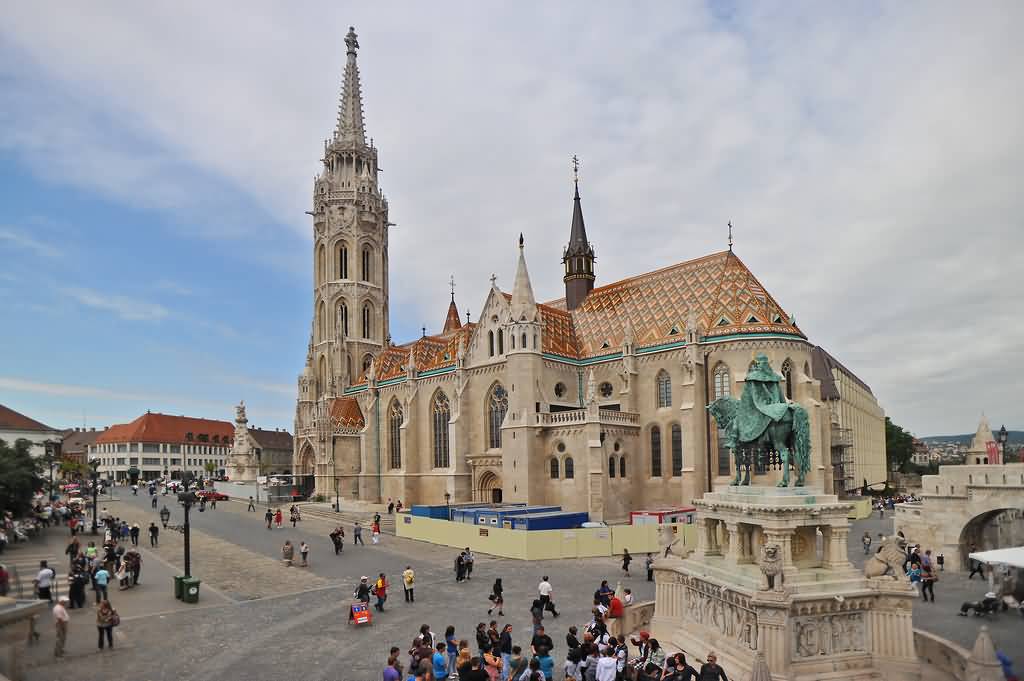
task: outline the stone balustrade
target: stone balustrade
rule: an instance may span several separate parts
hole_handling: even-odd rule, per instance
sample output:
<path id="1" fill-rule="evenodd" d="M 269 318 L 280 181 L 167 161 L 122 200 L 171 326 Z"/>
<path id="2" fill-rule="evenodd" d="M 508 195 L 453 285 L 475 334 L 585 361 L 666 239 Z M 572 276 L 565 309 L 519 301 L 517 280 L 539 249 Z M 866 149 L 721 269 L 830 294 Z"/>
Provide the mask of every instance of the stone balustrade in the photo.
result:
<path id="1" fill-rule="evenodd" d="M 582 425 L 587 422 L 587 409 L 576 409 L 574 410 L 537 414 L 538 425 L 545 426 Z M 599 422 L 604 424 L 613 425 L 639 426 L 639 414 L 605 409 L 599 409 Z"/>

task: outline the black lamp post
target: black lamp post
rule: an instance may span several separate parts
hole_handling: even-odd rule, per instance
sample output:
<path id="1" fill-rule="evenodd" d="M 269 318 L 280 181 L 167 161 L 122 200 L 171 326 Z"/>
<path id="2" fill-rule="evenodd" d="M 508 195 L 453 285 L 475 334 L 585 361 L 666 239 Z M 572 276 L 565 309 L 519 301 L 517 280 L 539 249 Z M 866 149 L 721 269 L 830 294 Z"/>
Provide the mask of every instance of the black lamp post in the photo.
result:
<path id="1" fill-rule="evenodd" d="M 260 504 L 260 487 L 261 483 L 259 479 L 263 477 L 263 449 L 261 448 L 256 450 L 256 503 Z"/>
<path id="2" fill-rule="evenodd" d="M 46 454 L 46 459 L 49 469 L 49 493 L 47 501 L 49 503 L 53 501 L 54 491 L 54 472 L 56 443 L 50 440 L 44 442 Z"/>
<path id="3" fill-rule="evenodd" d="M 448 510 L 449 514 L 449 520 L 450 518 L 450 503 L 451 495 L 447 490 L 444 494 L 445 501 L 447 510 Z"/>
<path id="4" fill-rule="evenodd" d="M 196 494 L 192 491 L 188 491 L 179 493 L 178 498 L 184 509 L 184 524 L 183 528 L 184 542 L 184 574 L 185 578 L 191 578 L 190 565 L 190 511 L 191 507 L 196 501 Z"/>
<path id="5" fill-rule="evenodd" d="M 1001 453 L 1001 459 L 1000 463 L 1006 463 L 1006 446 L 1008 438 L 1008 432 L 1005 427 L 1005 425 L 1002 425 L 998 433 L 998 439 L 1000 443 Z"/>
<path id="6" fill-rule="evenodd" d="M 97 514 L 98 496 L 98 469 L 100 461 L 97 457 L 88 462 L 92 470 L 91 473 L 93 498 L 92 511 L 92 523 L 91 532 L 94 536 L 98 534 Z"/>
<path id="7" fill-rule="evenodd" d="M 335 495 L 335 511 L 340 513 L 340 499 L 338 481 L 336 463 L 335 457 L 332 451 L 330 462 L 332 466 Z"/>

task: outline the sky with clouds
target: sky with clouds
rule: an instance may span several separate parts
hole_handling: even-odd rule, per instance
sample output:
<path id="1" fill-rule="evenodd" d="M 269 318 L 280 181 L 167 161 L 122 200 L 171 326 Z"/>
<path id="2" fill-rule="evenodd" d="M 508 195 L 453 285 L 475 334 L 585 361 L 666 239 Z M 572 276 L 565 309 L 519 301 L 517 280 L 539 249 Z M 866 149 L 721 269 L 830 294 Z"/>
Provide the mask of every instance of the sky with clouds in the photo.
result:
<path id="1" fill-rule="evenodd" d="M 735 225 L 736 251 L 803 330 L 869 383 L 892 418 L 920 435 L 973 431 L 982 411 L 997 425 L 1024 429 L 1019 397 L 1024 368 L 1019 259 L 1024 233 L 1022 90 L 1021 3 L 649 3 L 575 2 L 553 3 L 252 3 L 13 3 L 0 22 L 0 262 L 0 402 L 56 426 L 128 421 L 147 409 L 227 419 L 243 397 L 254 425 L 292 427 L 295 378 L 304 360 L 311 315 L 311 189 L 324 139 L 333 129 L 349 24 L 358 30 L 367 131 L 378 146 L 391 215 L 392 334 L 398 343 L 443 323 L 450 275 L 455 275 L 460 309 L 479 310 L 492 272 L 510 286 L 519 232 L 525 234 L 533 286 L 542 300 L 562 295 L 560 255 L 571 217 L 570 155 L 579 154 L 585 217 L 598 253 L 598 284 L 723 249 L 727 220 Z"/>

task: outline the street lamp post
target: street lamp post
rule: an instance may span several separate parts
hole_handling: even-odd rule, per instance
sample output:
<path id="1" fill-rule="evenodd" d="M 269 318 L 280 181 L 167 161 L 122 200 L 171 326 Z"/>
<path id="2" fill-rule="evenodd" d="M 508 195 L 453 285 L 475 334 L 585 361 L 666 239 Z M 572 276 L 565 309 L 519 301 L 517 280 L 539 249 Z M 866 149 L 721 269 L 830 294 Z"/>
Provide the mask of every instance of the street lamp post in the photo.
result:
<path id="1" fill-rule="evenodd" d="M 1001 451 L 1000 454 L 1001 458 L 1000 463 L 1005 464 L 1006 462 L 1006 448 L 1008 437 L 1008 432 L 1005 427 L 1005 425 L 1002 425 L 999 431 L 998 436 Z"/>
<path id="2" fill-rule="evenodd" d="M 262 477 L 262 448 L 256 449 L 257 465 L 256 494 L 256 499 L 255 499 L 257 506 L 260 502 L 259 493 L 261 484 L 259 479 Z"/>
<path id="3" fill-rule="evenodd" d="M 334 507 L 336 512 L 340 512 L 340 499 L 336 463 L 334 453 L 332 452 L 330 460 L 333 471 L 333 478 L 335 494 L 335 505 Z"/>
<path id="4" fill-rule="evenodd" d="M 196 496 L 194 491 L 180 492 L 178 498 L 184 509 L 184 523 L 183 527 L 184 545 L 184 578 L 191 578 L 190 565 L 190 511 L 191 507 L 195 502 Z"/>
<path id="5" fill-rule="evenodd" d="M 93 504 L 92 523 L 91 532 L 94 536 L 98 534 L 97 512 L 98 498 L 98 469 L 100 462 L 97 457 L 89 461 L 89 465 L 92 470 L 91 474 L 92 482 Z"/>
<path id="6" fill-rule="evenodd" d="M 450 502 L 451 496 L 450 492 L 446 491 L 444 494 L 444 499 L 445 499 L 447 515 L 448 515 L 448 520 L 451 520 Z"/>
<path id="7" fill-rule="evenodd" d="M 49 504 L 53 501 L 54 491 L 54 484 L 55 444 L 53 441 L 47 440 L 44 444 L 46 452 L 46 459 L 49 469 L 49 494 L 47 500 Z"/>

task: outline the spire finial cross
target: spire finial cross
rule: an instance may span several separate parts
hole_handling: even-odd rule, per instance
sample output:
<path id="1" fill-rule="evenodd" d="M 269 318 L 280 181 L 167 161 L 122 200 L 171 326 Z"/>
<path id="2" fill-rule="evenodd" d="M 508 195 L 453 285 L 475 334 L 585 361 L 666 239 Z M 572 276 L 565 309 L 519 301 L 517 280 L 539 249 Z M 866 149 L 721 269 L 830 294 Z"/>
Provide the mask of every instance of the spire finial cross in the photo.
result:
<path id="1" fill-rule="evenodd" d="M 345 38 L 345 43 L 347 47 L 347 52 L 354 55 L 359 47 L 359 44 L 357 39 L 357 35 L 353 26 L 350 26 L 349 31 Z"/>
<path id="2" fill-rule="evenodd" d="M 731 253 L 733 246 L 733 238 L 731 220 L 727 222 L 728 230 L 728 248 Z"/>
<path id="3" fill-rule="evenodd" d="M 466 314 L 467 325 L 469 323 L 470 323 L 471 316 L 470 311 L 467 307 Z"/>
<path id="4" fill-rule="evenodd" d="M 454 275 L 451 275 L 450 277 L 449 284 L 451 291 L 451 299 L 453 303 L 454 301 L 455 284 Z"/>
<path id="5" fill-rule="evenodd" d="M 490 280 L 492 288 L 496 286 L 496 281 L 497 277 L 496 274 L 492 273 Z"/>

